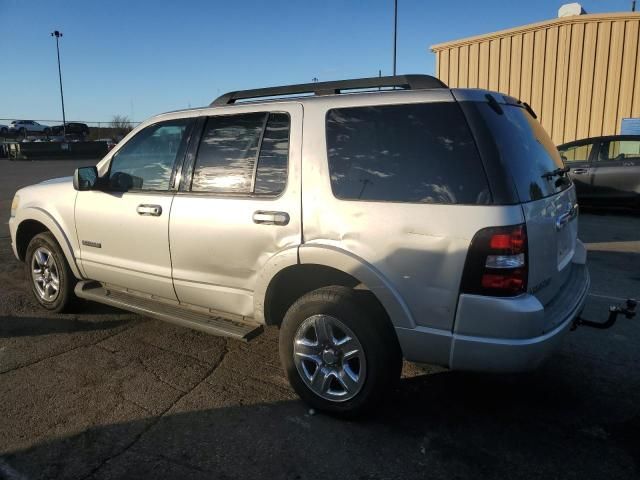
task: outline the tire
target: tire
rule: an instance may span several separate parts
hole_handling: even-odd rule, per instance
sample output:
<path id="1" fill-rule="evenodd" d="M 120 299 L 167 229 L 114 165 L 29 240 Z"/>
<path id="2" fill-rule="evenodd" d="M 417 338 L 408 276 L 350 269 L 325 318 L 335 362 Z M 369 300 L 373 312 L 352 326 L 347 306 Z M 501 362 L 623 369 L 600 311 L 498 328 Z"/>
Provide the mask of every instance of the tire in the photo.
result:
<path id="1" fill-rule="evenodd" d="M 402 365 L 402 356 L 395 332 L 386 315 L 376 314 L 374 309 L 367 309 L 363 303 L 357 301 L 354 291 L 346 287 L 330 286 L 311 291 L 300 298 L 288 309 L 281 326 L 279 344 L 281 361 L 291 385 L 298 395 L 312 407 L 338 416 L 355 417 L 367 412 L 379 404 L 387 394 L 393 391 L 400 376 Z"/>
<path id="2" fill-rule="evenodd" d="M 49 136 L 51 133 L 51 129 L 49 128 L 45 128 L 43 133 L 47 136 Z"/>
<path id="3" fill-rule="evenodd" d="M 8 129 L 6 127 L 2 127 L 4 128 L 0 129 L 0 134 L 4 135 L 5 137 L 8 133 Z"/>
<path id="4" fill-rule="evenodd" d="M 74 291 L 77 280 L 74 276 L 63 252 L 52 234 L 48 232 L 44 232 L 37 235 L 31 240 L 27 248 L 25 259 L 26 276 L 31 286 L 32 292 L 35 298 L 42 307 L 53 312 L 58 313 L 71 310 L 76 303 Z"/>

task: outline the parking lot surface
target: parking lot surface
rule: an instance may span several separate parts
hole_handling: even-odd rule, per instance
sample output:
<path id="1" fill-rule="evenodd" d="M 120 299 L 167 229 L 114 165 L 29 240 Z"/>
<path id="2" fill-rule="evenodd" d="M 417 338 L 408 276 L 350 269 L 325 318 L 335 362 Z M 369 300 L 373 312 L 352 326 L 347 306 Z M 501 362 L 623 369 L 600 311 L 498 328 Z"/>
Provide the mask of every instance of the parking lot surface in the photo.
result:
<path id="1" fill-rule="evenodd" d="M 0 374 L 0 478 L 134 478 L 271 478 L 292 479 L 325 478 L 384 479 L 433 478 L 561 478 L 565 479 L 640 478 L 640 319 L 622 320 L 608 332 L 581 328 L 568 335 L 562 347 L 543 368 L 531 374 L 502 376 L 456 373 L 437 367 L 405 365 L 404 377 L 388 404 L 369 418 L 348 422 L 311 412 L 291 391 L 279 365 L 276 328 L 267 328 L 264 334 L 248 344 L 219 338 L 98 305 L 86 303 L 77 315 L 51 315 L 38 308 L 28 292 L 22 265 L 12 255 L 6 220 L 15 188 L 47 178 L 71 174 L 75 167 L 93 162 L 0 162 Z M 629 296 L 640 297 L 640 216 L 599 211 L 581 214 L 579 234 L 588 247 L 592 286 L 584 317 L 604 320 L 607 306 Z"/>

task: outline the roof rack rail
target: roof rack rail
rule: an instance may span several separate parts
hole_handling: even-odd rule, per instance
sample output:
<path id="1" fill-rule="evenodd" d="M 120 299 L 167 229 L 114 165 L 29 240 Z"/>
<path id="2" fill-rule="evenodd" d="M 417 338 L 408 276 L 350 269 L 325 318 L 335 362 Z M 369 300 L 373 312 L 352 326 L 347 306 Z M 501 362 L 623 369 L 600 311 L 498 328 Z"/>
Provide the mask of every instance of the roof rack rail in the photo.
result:
<path id="1" fill-rule="evenodd" d="M 344 90 L 390 87 L 395 87 L 409 90 L 443 88 L 447 88 L 446 84 L 431 75 L 417 75 L 403 75 L 365 78 L 336 81 L 320 82 L 246 90 L 229 92 L 215 99 L 209 106 L 230 105 L 239 100 L 300 94 L 328 95 L 339 94 Z"/>

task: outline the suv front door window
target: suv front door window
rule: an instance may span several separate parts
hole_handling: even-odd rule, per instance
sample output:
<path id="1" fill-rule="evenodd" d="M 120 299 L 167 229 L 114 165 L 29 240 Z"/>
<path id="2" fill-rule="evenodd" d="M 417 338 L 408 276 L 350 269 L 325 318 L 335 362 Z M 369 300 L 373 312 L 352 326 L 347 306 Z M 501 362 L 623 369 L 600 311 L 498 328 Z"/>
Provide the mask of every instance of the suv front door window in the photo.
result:
<path id="1" fill-rule="evenodd" d="M 108 178 L 108 189 L 114 191 L 127 191 L 131 190 L 150 191 L 167 191 L 169 187 L 176 158 L 185 153 L 187 136 L 184 134 L 191 121 L 183 119 L 156 124 L 148 127 L 140 132 L 128 142 L 116 153 L 111 162 Z"/>

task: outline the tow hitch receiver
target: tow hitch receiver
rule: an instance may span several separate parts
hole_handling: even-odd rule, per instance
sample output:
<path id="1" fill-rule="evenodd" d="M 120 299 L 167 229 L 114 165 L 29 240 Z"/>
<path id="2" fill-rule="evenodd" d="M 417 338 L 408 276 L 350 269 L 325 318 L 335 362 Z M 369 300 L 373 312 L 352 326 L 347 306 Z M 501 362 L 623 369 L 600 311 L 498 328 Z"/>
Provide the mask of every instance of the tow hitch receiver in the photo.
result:
<path id="1" fill-rule="evenodd" d="M 637 305 L 637 301 L 634 299 L 627 299 L 623 305 L 619 306 L 609 306 L 609 318 L 604 322 L 598 322 L 587 320 L 577 316 L 572 325 L 571 330 L 575 330 L 579 326 L 586 326 L 599 329 L 607 329 L 613 326 L 616 322 L 618 315 L 623 314 L 628 319 L 633 318 L 636 314 L 635 309 Z"/>

